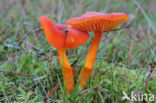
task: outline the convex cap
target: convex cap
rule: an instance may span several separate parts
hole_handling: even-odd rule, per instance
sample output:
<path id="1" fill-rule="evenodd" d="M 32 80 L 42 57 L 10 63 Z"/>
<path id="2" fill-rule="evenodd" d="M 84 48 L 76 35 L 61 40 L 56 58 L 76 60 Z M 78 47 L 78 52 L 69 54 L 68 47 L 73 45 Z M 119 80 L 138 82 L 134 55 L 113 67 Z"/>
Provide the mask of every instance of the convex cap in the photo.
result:
<path id="1" fill-rule="evenodd" d="M 46 37 L 49 43 L 54 47 L 60 49 L 70 49 L 78 47 L 85 43 L 88 39 L 89 38 L 89 34 L 87 32 L 83 31 L 81 31 L 72 27 L 68 25 L 60 24 L 54 24 L 53 21 L 52 21 L 47 17 L 41 16 L 39 19 L 42 25 L 41 27 L 45 32 Z"/>

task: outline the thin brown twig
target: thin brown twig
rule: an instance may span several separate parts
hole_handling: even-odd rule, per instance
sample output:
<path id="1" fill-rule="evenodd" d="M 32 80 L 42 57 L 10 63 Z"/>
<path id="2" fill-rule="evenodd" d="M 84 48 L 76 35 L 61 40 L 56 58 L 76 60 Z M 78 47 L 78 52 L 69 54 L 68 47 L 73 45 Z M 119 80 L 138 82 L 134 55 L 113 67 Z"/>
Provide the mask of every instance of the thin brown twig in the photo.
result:
<path id="1" fill-rule="evenodd" d="M 41 29 L 38 27 L 33 30 L 34 31 L 27 32 L 19 42 L 19 45 L 23 43 L 23 42 L 30 34 L 35 32 Z"/>
<path id="2" fill-rule="evenodd" d="M 87 92 L 81 96 L 81 101 L 85 96 L 86 98 L 86 96 L 89 92 L 90 91 Z M 75 102 L 78 103 L 78 101 Z"/>
<path id="3" fill-rule="evenodd" d="M 0 42 L 1 45 L 4 41 L 5 40 L 12 34 L 12 31 L 8 33 Z"/>
<path id="4" fill-rule="evenodd" d="M 30 46 L 30 48 L 34 49 L 32 50 L 40 51 L 40 49 L 39 49 L 30 43 L 28 42 L 25 43 L 29 46 Z"/>
<path id="5" fill-rule="evenodd" d="M 57 85 L 48 93 L 49 94 L 43 98 L 46 100 L 48 95 L 48 98 L 51 94 L 52 95 L 58 88 L 59 90 L 59 83 L 57 83 Z"/>
<path id="6" fill-rule="evenodd" d="M 9 90 L 11 88 L 16 91 L 18 91 L 17 88 L 11 85 L 7 85 L 8 88 L 9 86 Z"/>
<path id="7" fill-rule="evenodd" d="M 19 72 L 12 71 L 6 70 L 0 70 L 0 72 L 6 73 L 9 74 L 21 75 L 26 76 L 37 76 L 35 75 L 31 74 L 27 74 Z M 38 76 L 40 75 L 36 75 Z"/>
<path id="8" fill-rule="evenodd" d="M 105 103 L 101 93 L 102 92 L 98 91 L 97 92 L 100 97 L 102 101 L 102 103 Z"/>
<path id="9" fill-rule="evenodd" d="M 59 83 L 57 83 L 57 85 L 48 93 L 48 97 L 54 93 L 59 87 Z"/>
<path id="10" fill-rule="evenodd" d="M 104 83 L 101 83 L 92 88 L 87 89 L 83 91 L 79 94 L 79 96 L 91 90 L 91 89 L 95 89 L 99 87 L 100 86 L 106 82 L 102 82 Z"/>

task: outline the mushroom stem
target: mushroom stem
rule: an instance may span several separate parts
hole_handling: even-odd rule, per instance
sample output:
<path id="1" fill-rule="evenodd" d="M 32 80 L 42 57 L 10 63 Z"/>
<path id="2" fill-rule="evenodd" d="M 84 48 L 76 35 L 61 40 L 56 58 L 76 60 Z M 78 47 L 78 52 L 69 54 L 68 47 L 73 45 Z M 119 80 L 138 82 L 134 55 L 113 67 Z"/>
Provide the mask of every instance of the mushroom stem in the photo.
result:
<path id="1" fill-rule="evenodd" d="M 64 83 L 66 92 L 70 93 L 71 94 L 74 88 L 74 81 L 72 67 L 71 67 L 66 55 L 65 49 L 57 49 L 58 54 L 61 67 L 62 72 L 64 79 Z"/>
<path id="2" fill-rule="evenodd" d="M 89 79 L 90 76 L 93 69 L 94 64 L 96 59 L 96 56 L 98 48 L 101 38 L 102 32 L 95 32 L 95 34 L 94 38 L 92 42 L 89 50 L 88 53 L 85 63 L 84 67 L 81 71 L 79 77 L 80 82 L 80 86 L 84 89 L 86 87 L 86 83 Z"/>

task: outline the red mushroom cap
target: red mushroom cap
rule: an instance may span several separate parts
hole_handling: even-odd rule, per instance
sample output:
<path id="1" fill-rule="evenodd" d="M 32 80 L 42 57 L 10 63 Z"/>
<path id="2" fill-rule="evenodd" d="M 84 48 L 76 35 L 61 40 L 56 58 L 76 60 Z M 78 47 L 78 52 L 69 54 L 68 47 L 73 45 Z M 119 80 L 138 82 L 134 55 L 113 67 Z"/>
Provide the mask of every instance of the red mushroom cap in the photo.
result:
<path id="1" fill-rule="evenodd" d="M 83 31 L 81 31 L 72 27 L 68 25 L 58 24 L 54 24 L 53 21 L 52 21 L 47 17 L 41 16 L 39 19 L 42 25 L 41 27 L 45 32 L 46 37 L 49 43 L 56 48 L 61 49 L 70 49 L 75 48 L 82 45 L 83 44 L 88 40 L 89 36 L 89 34 L 87 32 Z"/>
<path id="2" fill-rule="evenodd" d="M 117 13 L 107 14 L 96 12 L 86 12 L 86 13 L 79 17 L 72 18 L 66 21 L 67 24 L 70 25 L 71 25 L 76 28 L 84 31 L 100 31 L 98 32 L 108 31 L 113 29 L 122 23 L 123 23 L 128 20 L 130 19 L 128 18 L 127 14 L 121 13 Z"/>

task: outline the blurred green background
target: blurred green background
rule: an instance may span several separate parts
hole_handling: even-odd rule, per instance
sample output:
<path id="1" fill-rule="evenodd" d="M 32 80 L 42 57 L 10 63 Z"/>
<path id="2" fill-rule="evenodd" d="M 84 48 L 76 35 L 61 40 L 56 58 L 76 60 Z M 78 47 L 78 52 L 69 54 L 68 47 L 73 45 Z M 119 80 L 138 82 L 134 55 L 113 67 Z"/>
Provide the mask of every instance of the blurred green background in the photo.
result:
<path id="1" fill-rule="evenodd" d="M 156 67 L 156 0 L 0 0 L 0 102 L 16 102 L 18 103 L 22 102 L 26 103 L 49 102 L 82 103 L 104 103 L 122 103 L 124 102 L 129 103 L 129 101 L 122 101 L 123 91 L 125 91 L 130 96 L 132 91 L 138 93 L 154 94 L 156 99 L 156 76 L 155 78 Z M 66 95 L 63 88 L 62 77 L 60 66 L 58 60 L 56 49 L 51 46 L 46 40 L 44 33 L 40 28 L 40 24 L 38 20 L 39 16 L 46 16 L 52 19 L 56 23 L 64 24 L 67 19 L 81 15 L 88 11 L 96 11 L 105 13 L 122 12 L 128 14 L 130 20 L 117 28 L 127 27 L 121 30 L 106 32 L 104 33 L 99 47 L 96 61 L 92 75 L 87 87 L 86 90 L 78 90 L 77 87 L 72 95 Z M 85 59 L 89 46 L 94 35 L 90 32 L 90 38 L 85 44 L 78 48 L 70 50 L 67 50 L 67 55 L 72 66 L 72 67 L 76 69 L 75 82 L 76 82 L 79 73 L 84 64 Z M 49 97 L 46 95 L 58 84 L 61 86 Z"/>

